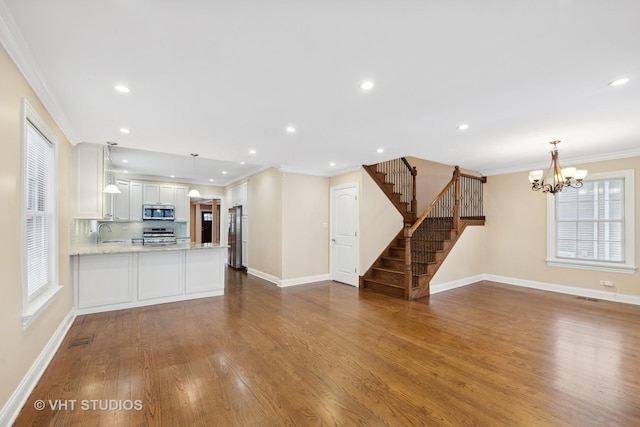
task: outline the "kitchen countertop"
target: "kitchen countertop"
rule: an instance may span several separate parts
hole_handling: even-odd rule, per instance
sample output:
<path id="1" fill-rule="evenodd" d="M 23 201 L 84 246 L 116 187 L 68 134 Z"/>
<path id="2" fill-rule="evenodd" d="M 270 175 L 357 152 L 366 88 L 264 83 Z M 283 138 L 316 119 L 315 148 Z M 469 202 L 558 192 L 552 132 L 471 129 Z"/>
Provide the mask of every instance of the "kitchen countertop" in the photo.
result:
<path id="1" fill-rule="evenodd" d="M 104 243 L 100 245 L 94 244 L 83 245 L 72 248 L 70 256 L 85 255 L 113 254 L 117 253 L 150 252 L 166 251 L 185 250 L 195 250 L 208 249 L 227 248 L 227 246 L 209 243 L 200 244 L 192 243 L 183 243 L 161 246 L 154 246 L 134 245 L 130 243 L 119 242 L 117 243 Z"/>

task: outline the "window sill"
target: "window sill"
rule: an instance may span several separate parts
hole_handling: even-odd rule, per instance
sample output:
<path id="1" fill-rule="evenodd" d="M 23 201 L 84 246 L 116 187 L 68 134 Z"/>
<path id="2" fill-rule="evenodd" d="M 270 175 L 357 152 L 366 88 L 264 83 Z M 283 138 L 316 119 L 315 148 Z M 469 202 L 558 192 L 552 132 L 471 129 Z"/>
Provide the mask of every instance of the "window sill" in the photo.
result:
<path id="1" fill-rule="evenodd" d="M 611 272 L 627 274 L 634 274 L 638 268 L 634 266 L 626 264 L 615 264 L 607 263 L 559 259 L 547 259 L 546 261 L 548 266 L 590 270 Z"/>
<path id="2" fill-rule="evenodd" d="M 22 320 L 23 330 L 26 330 L 31 324 L 54 300 L 63 286 L 55 285 L 57 286 L 51 286 L 34 300 L 28 303 L 23 311 Z"/>

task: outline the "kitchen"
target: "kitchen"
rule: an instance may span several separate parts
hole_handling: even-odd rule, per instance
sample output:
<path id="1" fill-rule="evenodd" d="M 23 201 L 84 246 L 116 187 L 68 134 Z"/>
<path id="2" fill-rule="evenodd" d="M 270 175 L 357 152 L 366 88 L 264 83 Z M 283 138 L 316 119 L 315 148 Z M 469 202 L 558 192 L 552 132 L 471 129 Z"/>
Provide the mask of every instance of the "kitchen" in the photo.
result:
<path id="1" fill-rule="evenodd" d="M 145 165 L 153 159 L 153 153 L 138 153 L 134 150 L 117 147 L 116 143 L 102 144 L 80 143 L 73 149 L 73 177 L 71 245 L 72 271 L 74 287 L 74 301 L 78 314 L 84 314 L 199 298 L 222 295 L 224 291 L 225 265 L 229 256 L 226 235 L 228 223 L 219 213 L 226 211 L 226 195 L 232 206 L 244 206 L 243 222 L 246 228 L 248 213 L 246 181 L 231 187 L 227 191 L 221 186 L 189 184 L 187 179 L 172 177 L 172 181 L 164 181 L 164 177 L 132 172 L 133 163 L 143 155 Z M 248 234 L 246 229 L 240 248 L 244 249 L 243 263 L 234 266 L 246 269 L 248 246 Z M 205 218 L 216 224 L 217 228 L 207 227 L 208 236 L 203 234 Z M 195 171 L 197 165 L 195 156 L 191 155 Z M 126 170 L 116 165 L 126 165 Z"/>

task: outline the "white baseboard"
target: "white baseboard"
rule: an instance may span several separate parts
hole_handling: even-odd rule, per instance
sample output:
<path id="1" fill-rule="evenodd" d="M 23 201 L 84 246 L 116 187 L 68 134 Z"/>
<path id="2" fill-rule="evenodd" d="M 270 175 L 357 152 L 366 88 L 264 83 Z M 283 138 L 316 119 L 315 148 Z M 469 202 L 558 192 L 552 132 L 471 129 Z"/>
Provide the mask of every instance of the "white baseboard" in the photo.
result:
<path id="1" fill-rule="evenodd" d="M 145 300 L 139 300 L 132 302 L 122 303 L 85 308 L 80 308 L 76 309 L 76 315 L 82 315 L 121 310 L 155 305 L 178 302 L 224 295 L 224 289 L 220 289 L 190 294 L 182 294 L 177 296 L 156 298 Z"/>
<path id="2" fill-rule="evenodd" d="M 452 281 L 438 284 L 434 285 L 430 285 L 430 294 L 433 294 L 446 291 L 464 286 L 481 281 L 485 278 L 481 273 L 480 275 L 472 276 L 465 278 L 459 279 Z"/>
<path id="3" fill-rule="evenodd" d="M 483 274 L 483 280 L 493 281 L 512 285 L 566 294 L 593 298 L 636 305 L 640 305 L 640 297 L 636 296 L 598 290 L 589 289 L 549 283 L 509 277 L 487 274 Z"/>
<path id="4" fill-rule="evenodd" d="M 29 370 L 23 378 L 18 386 L 0 412 L 0 426 L 11 426 L 54 356 L 76 317 L 75 309 L 72 309 L 66 316 L 60 324 Z"/>
<path id="5" fill-rule="evenodd" d="M 263 272 L 255 269 L 249 268 L 248 267 L 247 272 L 247 273 L 262 279 L 266 280 L 279 286 L 280 286 L 280 279 L 275 276 Z"/>
<path id="6" fill-rule="evenodd" d="M 330 274 L 324 274 L 311 276 L 307 276 L 289 279 L 280 279 L 277 277 L 267 273 L 257 270 L 250 268 L 246 271 L 250 274 L 275 284 L 279 287 L 286 287 L 293 286 L 322 281 L 331 280 Z"/>
<path id="7" fill-rule="evenodd" d="M 323 281 L 328 281 L 332 279 L 329 273 L 325 274 L 310 276 L 301 277 L 290 279 L 281 280 L 279 286 L 282 287 L 294 286 L 299 285 Z"/>

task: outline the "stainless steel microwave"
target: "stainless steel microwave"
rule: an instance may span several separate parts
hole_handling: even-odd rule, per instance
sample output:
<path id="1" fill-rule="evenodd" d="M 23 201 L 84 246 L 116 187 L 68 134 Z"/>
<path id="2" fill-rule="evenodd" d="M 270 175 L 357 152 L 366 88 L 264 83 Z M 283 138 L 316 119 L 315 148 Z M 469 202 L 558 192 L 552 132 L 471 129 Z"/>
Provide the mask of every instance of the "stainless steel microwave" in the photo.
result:
<path id="1" fill-rule="evenodd" d="M 143 214 L 142 216 L 143 220 L 166 220 L 173 221 L 175 218 L 175 208 L 173 205 L 153 204 L 144 204 L 143 207 Z"/>

